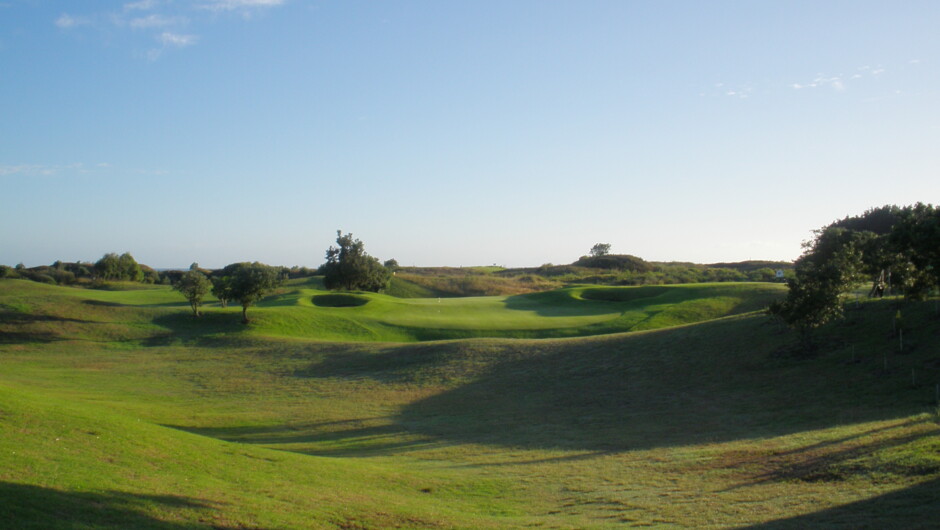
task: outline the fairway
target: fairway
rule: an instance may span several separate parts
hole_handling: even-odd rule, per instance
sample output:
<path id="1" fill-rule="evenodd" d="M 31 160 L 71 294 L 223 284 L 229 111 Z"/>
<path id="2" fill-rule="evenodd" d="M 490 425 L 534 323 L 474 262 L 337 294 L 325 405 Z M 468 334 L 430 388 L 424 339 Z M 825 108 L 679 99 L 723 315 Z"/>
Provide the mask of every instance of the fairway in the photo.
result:
<path id="1" fill-rule="evenodd" d="M 759 310 L 786 293 L 781 284 L 726 283 L 641 287 L 608 287 L 580 286 L 526 295 L 452 298 L 400 298 L 374 293 L 333 293 L 321 290 L 319 281 L 315 280 L 294 280 L 250 309 L 251 326 L 242 326 L 238 318 L 240 308 L 222 308 L 215 302 L 204 306 L 202 319 L 194 319 L 179 294 L 162 285 L 144 289 L 105 291 L 5 282 L 1 285 L 5 296 L 12 301 L 20 291 L 25 299 L 60 305 L 59 310 L 92 319 L 96 313 L 158 324 L 166 340 L 225 334 L 346 341 L 407 342 L 482 337 L 527 338 L 557 338 L 595 335 L 670 327 Z"/>
<path id="2" fill-rule="evenodd" d="M 644 287 L 609 287 L 579 286 L 525 295 L 449 298 L 400 298 L 374 293 L 329 294 L 316 288 L 317 281 L 294 281 L 284 288 L 285 292 L 260 303 L 256 312 L 259 320 L 252 333 L 276 336 L 364 341 L 396 341 L 437 340 L 477 337 L 550 338 L 594 335 L 648 329 L 692 323 L 762 309 L 786 292 L 781 284 L 726 283 Z"/>
<path id="3" fill-rule="evenodd" d="M 619 527 L 623 526 L 841 528 L 849 521 L 877 526 L 925 527 L 935 518 L 940 485 L 940 432 L 931 408 L 934 382 L 940 375 L 933 353 L 940 327 L 931 302 L 905 305 L 912 351 L 890 357 L 889 371 L 882 372 L 882 349 L 892 340 L 883 331 L 896 310 L 888 301 L 863 303 L 823 337 L 827 352 L 813 361 L 785 355 L 794 338 L 749 305 L 780 293 L 776 285 L 720 284 L 626 288 L 583 286 L 519 297 L 409 300 L 371 294 L 326 293 L 310 282 L 295 282 L 251 309 L 252 325 L 240 324 L 240 308 L 211 308 L 195 320 L 177 293 L 163 289 L 96 291 L 0 280 L 0 502 L 0 526 L 31 528 L 388 528 Z M 583 333 L 625 325 L 640 331 L 559 339 L 483 338 L 419 342 L 415 330 L 439 322 L 455 333 Z M 402 342 L 354 342 L 351 329 L 371 338 L 397 336 Z M 312 325 L 329 327 L 342 341 L 324 341 Z M 912 368 L 921 382 L 911 386 Z"/>
<path id="4" fill-rule="evenodd" d="M 940 530 L 940 205 L 940 103 L 940 2 L 532 1 L 125 0 L 108 2 L 0 1 L 0 530 L 232 530 L 541 529 Z"/>

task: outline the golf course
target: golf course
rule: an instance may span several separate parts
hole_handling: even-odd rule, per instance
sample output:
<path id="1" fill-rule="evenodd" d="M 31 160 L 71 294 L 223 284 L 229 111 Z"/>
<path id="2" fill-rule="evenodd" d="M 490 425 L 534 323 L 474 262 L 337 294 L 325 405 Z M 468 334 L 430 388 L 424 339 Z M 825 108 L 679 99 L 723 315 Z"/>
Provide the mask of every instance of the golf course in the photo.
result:
<path id="1" fill-rule="evenodd" d="M 509 296 L 404 298 L 380 293 L 326 291 L 319 276 L 286 281 L 250 308 L 251 323 L 242 324 L 240 307 L 223 307 L 209 297 L 196 318 L 181 295 L 168 286 L 116 282 L 103 289 L 67 287 L 13 279 L 0 279 L 0 526 L 12 528 L 588 528 L 592 527 L 923 528 L 935 525 L 940 491 L 940 443 L 935 385 L 939 381 L 937 301 L 867 300 L 847 304 L 845 319 L 819 331 L 820 352 L 810 358 L 796 352 L 794 334 L 766 314 L 765 307 L 787 294 L 784 284 L 757 282 L 638 286 L 573 285 L 554 290 Z M 895 333 L 899 321 L 905 330 L 902 350 Z"/>
<path id="2" fill-rule="evenodd" d="M 205 530 L 567 529 L 940 530 L 940 1 L 532 1 L 123 0 L 89 1 L 0 0 L 0 526 L 0 530 Z"/>

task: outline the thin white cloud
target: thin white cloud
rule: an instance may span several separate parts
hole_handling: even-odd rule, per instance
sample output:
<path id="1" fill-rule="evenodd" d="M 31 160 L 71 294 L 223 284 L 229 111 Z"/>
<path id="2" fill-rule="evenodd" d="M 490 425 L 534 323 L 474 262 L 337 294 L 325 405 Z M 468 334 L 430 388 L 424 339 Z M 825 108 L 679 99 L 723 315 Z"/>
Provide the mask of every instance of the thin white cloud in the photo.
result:
<path id="1" fill-rule="evenodd" d="M 54 175 L 63 170 L 82 170 L 84 163 L 72 163 L 74 164 L 60 165 L 30 164 L 0 165 L 0 177 L 17 175 L 26 176 L 49 176 Z"/>
<path id="2" fill-rule="evenodd" d="M 257 12 L 286 4 L 286 0 L 123 0 L 115 10 L 94 12 L 78 15 L 63 13 L 53 22 L 61 28 L 70 28 L 86 24 L 103 33 L 107 33 L 113 30 L 138 32 L 146 36 L 150 44 L 143 49 L 139 48 L 133 52 L 136 56 L 156 60 L 166 51 L 171 48 L 185 48 L 196 44 L 199 38 L 191 28 L 221 13 L 233 13 L 250 20 Z M 188 28 L 186 34 L 181 31 L 182 27 Z M 160 42 L 158 46 L 153 45 L 154 41 Z"/>
<path id="3" fill-rule="evenodd" d="M 183 17 L 168 17 L 157 14 L 152 14 L 145 17 L 134 18 L 129 22 L 129 26 L 136 29 L 157 28 L 184 24 L 188 21 Z"/>
<path id="4" fill-rule="evenodd" d="M 199 7 L 214 11 L 227 11 L 243 9 L 258 8 L 275 7 L 283 4 L 285 0 L 209 0 L 202 3 Z"/>
<path id="5" fill-rule="evenodd" d="M 712 97 L 724 96 L 722 97 L 731 97 L 745 99 L 749 97 L 753 90 L 753 88 L 750 84 L 738 85 L 733 85 L 723 82 L 716 82 L 711 84 L 709 91 L 700 93 L 701 96 L 709 95 Z"/>
<path id="6" fill-rule="evenodd" d="M 82 17 L 78 17 L 63 13 L 54 21 L 55 25 L 61 28 L 69 28 L 81 25 L 88 24 L 88 19 Z"/>
<path id="7" fill-rule="evenodd" d="M 101 162 L 93 164 L 86 164 L 81 161 L 67 164 L 0 164 L 0 177 L 16 176 L 27 177 L 50 176 L 61 176 L 83 174 L 107 173 L 114 170 L 115 166 L 108 162 Z M 127 171 L 139 174 L 154 175 L 161 175 L 170 174 L 169 170 L 159 169 L 126 168 L 121 171 Z"/>
<path id="8" fill-rule="evenodd" d="M 126 3 L 123 7 L 125 11 L 140 10 L 150 10 L 157 6 L 158 2 L 155 0 L 141 0 L 134 2 Z"/>
<path id="9" fill-rule="evenodd" d="M 194 35 L 183 35 L 169 32 L 165 32 L 160 35 L 158 39 L 164 46 L 185 47 L 195 44 L 198 39 L 198 37 Z"/>
<path id="10" fill-rule="evenodd" d="M 30 172 L 34 173 L 42 167 L 34 165 L 21 164 L 19 165 L 0 165 L 0 176 L 4 176 L 13 175 Z"/>
<path id="11" fill-rule="evenodd" d="M 818 74 L 811 82 L 795 83 L 788 84 L 790 87 L 796 90 L 801 90 L 805 88 L 810 88 L 829 87 L 836 91 L 841 92 L 846 90 L 846 86 L 841 74 L 836 76 L 829 76 L 822 74 Z"/>

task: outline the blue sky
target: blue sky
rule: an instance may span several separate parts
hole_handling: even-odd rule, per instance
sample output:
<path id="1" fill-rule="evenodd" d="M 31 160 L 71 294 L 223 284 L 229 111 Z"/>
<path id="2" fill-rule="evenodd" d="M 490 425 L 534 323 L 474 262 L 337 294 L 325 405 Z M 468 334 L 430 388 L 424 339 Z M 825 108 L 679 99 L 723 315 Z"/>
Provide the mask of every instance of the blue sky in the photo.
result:
<path id="1" fill-rule="evenodd" d="M 796 258 L 814 228 L 878 205 L 940 201 L 940 2 L 879 2 L 661 1 L 418 1 L 188 0 L 88 1 L 0 0 L 0 263 L 32 266 L 61 260 L 95 260 L 105 253 L 130 251 L 140 262 L 159 267 L 187 266 L 194 261 L 211 268 L 246 259 L 280 265 L 320 265 L 339 228 L 363 240 L 369 253 L 407 265 L 536 265 L 572 262 L 598 242 L 649 260 L 707 262 Z"/>

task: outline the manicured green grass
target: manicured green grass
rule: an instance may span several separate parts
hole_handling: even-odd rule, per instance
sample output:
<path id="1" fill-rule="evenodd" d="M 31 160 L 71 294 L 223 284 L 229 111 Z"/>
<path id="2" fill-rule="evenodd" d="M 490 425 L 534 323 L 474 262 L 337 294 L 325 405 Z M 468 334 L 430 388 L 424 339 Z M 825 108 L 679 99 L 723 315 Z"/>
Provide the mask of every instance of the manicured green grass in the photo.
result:
<path id="1" fill-rule="evenodd" d="M 537 326 L 538 319 L 589 319 L 604 316 L 603 304 L 623 304 L 620 315 L 649 308 L 633 327 L 675 321 L 685 325 L 631 333 L 564 339 L 479 339 L 430 342 L 323 342 L 301 334 L 315 317 L 349 340 L 344 326 L 377 326 L 371 333 L 416 338 L 379 317 L 338 319 L 318 312 L 362 311 L 383 298 L 371 295 L 363 306 L 316 306 L 312 296 L 324 294 L 312 284 L 294 284 L 250 312 L 257 320 L 247 327 L 238 323 L 238 309 L 210 309 L 202 319 L 193 319 L 182 296 L 164 289 L 107 292 L 60 288 L 19 281 L 0 281 L 0 527 L 66 528 L 425 527 L 602 527 L 609 526 L 928 527 L 935 523 L 940 485 L 940 428 L 933 417 L 940 322 L 933 302 L 902 304 L 905 350 L 892 330 L 896 301 L 865 302 L 848 308 L 846 321 L 820 331 L 816 355 L 807 358 L 794 348 L 795 336 L 737 299 L 746 285 L 689 286 L 685 289 L 615 290 L 581 287 L 529 296 L 516 307 L 490 307 L 485 300 L 466 299 L 467 318 L 499 330 L 500 322 L 486 320 L 491 313 L 526 314 L 513 324 Z M 433 322 L 436 314 L 417 303 L 410 318 Z M 729 306 L 743 313 L 688 324 L 713 310 L 726 316 Z"/>
<path id="2" fill-rule="evenodd" d="M 183 297 L 163 285 L 139 290 L 107 291 L 65 288 L 43 285 L 35 291 L 25 281 L 8 281 L 19 286 L 4 289 L 11 301 L 22 291 L 27 299 L 41 296 L 50 304 L 58 304 L 60 312 L 87 320 L 88 316 L 100 314 L 107 323 L 113 318 L 134 319 L 142 327 L 157 325 L 166 341 L 185 337 L 227 334 L 346 341 L 381 341 L 404 342 L 482 337 L 531 338 L 556 338 L 596 335 L 682 325 L 761 309 L 784 293 L 779 284 L 725 283 L 646 287 L 611 287 L 577 286 L 545 292 L 508 296 L 450 298 L 400 298 L 376 293 L 335 293 L 324 291 L 318 279 L 294 280 L 249 310 L 253 323 L 247 328 L 240 323 L 240 307 L 222 308 L 210 298 L 202 309 L 204 317 L 194 320 Z"/>
<path id="3" fill-rule="evenodd" d="M 477 337 L 542 338 L 583 336 L 648 329 L 692 323 L 761 309 L 784 293 L 779 284 L 729 283 L 647 287 L 610 287 L 578 286 L 538 293 L 508 296 L 448 298 L 401 298 L 371 293 L 336 295 L 326 293 L 301 282 L 286 287 L 284 294 L 260 303 L 254 313 L 258 320 L 251 333 L 273 336 L 312 338 L 331 340 L 390 341 L 438 340 Z M 350 303 L 330 305 L 326 300 L 337 300 L 345 296 Z M 596 293 L 619 293 L 620 298 L 594 295 Z"/>

